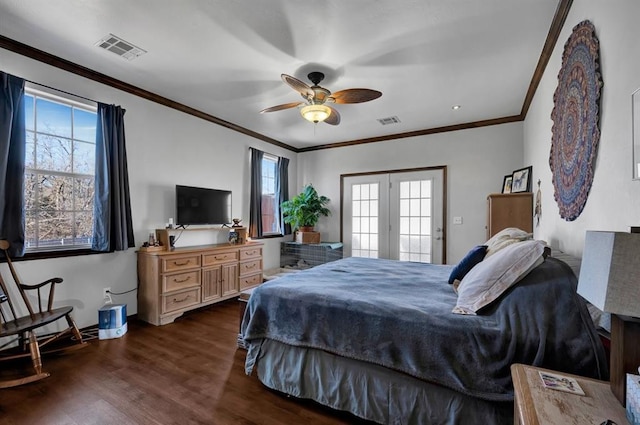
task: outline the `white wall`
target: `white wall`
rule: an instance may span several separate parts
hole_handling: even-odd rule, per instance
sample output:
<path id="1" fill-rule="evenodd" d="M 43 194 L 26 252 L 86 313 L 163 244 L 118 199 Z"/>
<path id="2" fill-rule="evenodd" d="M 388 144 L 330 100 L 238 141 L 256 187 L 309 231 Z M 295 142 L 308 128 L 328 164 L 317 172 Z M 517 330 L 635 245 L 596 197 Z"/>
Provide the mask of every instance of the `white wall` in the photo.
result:
<path id="1" fill-rule="evenodd" d="M 500 193 L 504 176 L 523 166 L 522 122 L 382 142 L 326 150 L 314 151 L 299 154 L 298 165 L 298 187 L 289 189 L 297 193 L 305 184 L 312 183 L 319 193 L 331 199 L 330 208 L 333 214 L 328 218 L 321 218 L 317 227 L 326 241 L 338 241 L 340 234 L 340 174 L 447 165 L 448 184 L 447 199 L 447 263 L 457 263 L 471 247 L 486 240 L 486 198 L 489 193 Z M 463 225 L 453 225 L 451 219 L 455 216 L 463 216 Z"/>
<path id="2" fill-rule="evenodd" d="M 174 213 L 175 184 L 180 184 L 233 190 L 233 216 L 244 218 L 244 223 L 248 225 L 249 205 L 249 146 L 290 159 L 290 188 L 296 188 L 297 161 L 295 153 L 286 150 L 177 111 L 60 70 L 5 50 L 0 49 L 0 70 L 23 78 L 105 103 L 119 104 L 126 109 L 125 122 L 131 197 L 136 245 L 140 246 L 148 237 L 149 231 L 162 227 Z M 57 290 L 56 300 L 61 304 L 75 305 L 74 317 L 80 327 L 97 324 L 97 310 L 102 304 L 102 287 L 110 287 L 115 292 L 121 292 L 137 287 L 137 277 L 135 248 L 125 252 L 20 262 L 15 263 L 24 281 L 35 283 L 54 276 L 61 276 L 65 281 Z M 176 245 L 185 245 L 226 241 L 226 232 L 186 232 Z M 265 240 L 264 268 L 279 267 L 279 238 Z M 127 304 L 128 315 L 137 313 L 136 296 L 134 292 L 123 296 L 114 296 L 114 302 Z M 1 264 L 0 271 L 5 277 L 9 276 L 6 264 Z"/>
<path id="3" fill-rule="evenodd" d="M 582 255 L 585 230 L 607 230 L 628 231 L 630 226 L 640 225 L 640 181 L 632 181 L 632 143 L 631 94 L 640 87 L 640 57 L 637 42 L 640 37 L 640 26 L 636 23 L 640 12 L 640 2 L 633 0 L 602 1 L 598 0 L 575 0 L 530 109 L 524 125 L 524 152 L 525 164 L 533 163 L 534 174 L 542 180 L 542 216 L 539 227 L 535 228 L 535 237 L 546 240 L 554 246 L 574 255 Z M 592 187 L 585 208 L 579 217 L 573 222 L 564 221 L 559 215 L 559 210 L 554 198 L 549 161 L 552 122 L 550 117 L 553 106 L 553 95 L 558 83 L 557 76 L 561 66 L 561 60 L 564 44 L 569 37 L 574 26 L 587 18 L 593 23 L 600 43 L 600 59 L 603 82 L 601 109 L 601 134 Z"/>

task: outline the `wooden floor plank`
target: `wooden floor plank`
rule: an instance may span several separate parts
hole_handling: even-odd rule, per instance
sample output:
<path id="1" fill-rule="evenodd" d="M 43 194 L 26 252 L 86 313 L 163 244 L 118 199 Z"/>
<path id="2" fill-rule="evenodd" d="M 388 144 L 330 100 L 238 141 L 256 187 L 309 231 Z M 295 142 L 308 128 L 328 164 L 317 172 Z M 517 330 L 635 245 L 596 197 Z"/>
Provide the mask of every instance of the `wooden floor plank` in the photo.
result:
<path id="1" fill-rule="evenodd" d="M 238 325 L 238 305 L 233 299 L 185 315 L 172 324 L 159 327 L 129 319 L 129 332 L 121 338 L 110 340 L 92 340 L 86 349 L 58 356 L 44 357 L 44 370 L 51 373 L 50 377 L 35 383 L 13 388 L 0 390 L 0 422 L 7 425 L 54 424 L 74 425 L 101 424 L 143 424 L 147 425 L 190 424 L 224 425 L 228 424 L 269 425 L 312 424 L 317 425 L 366 424 L 353 416 L 326 408 L 312 402 L 290 398 L 266 388 L 255 377 L 244 375 L 245 352 L 236 348 Z M 0 377 L 22 367 L 28 372 L 28 361 L 0 364 Z"/>

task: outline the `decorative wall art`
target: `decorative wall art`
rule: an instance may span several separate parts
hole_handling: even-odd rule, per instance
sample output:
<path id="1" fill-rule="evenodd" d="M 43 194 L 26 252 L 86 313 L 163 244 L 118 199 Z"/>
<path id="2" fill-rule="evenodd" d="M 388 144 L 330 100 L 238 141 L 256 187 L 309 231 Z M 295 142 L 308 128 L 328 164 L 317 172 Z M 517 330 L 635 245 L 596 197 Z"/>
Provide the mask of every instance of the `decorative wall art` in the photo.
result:
<path id="1" fill-rule="evenodd" d="M 518 170 L 513 171 L 512 178 L 511 193 L 526 192 L 531 192 L 531 183 L 532 165 Z"/>
<path id="2" fill-rule="evenodd" d="M 551 116 L 553 122 L 552 131 L 552 141 L 549 161 L 554 189 L 554 197 L 559 207 L 560 216 L 567 221 L 573 221 L 580 215 L 585 205 L 593 180 L 595 162 L 600 135 L 599 122 L 601 91 L 603 83 L 599 70 L 599 42 L 595 35 L 595 29 L 591 21 L 585 20 L 574 27 L 572 32 L 564 47 L 561 69 L 558 75 L 558 85 L 554 94 L 554 106 Z"/>
<path id="3" fill-rule="evenodd" d="M 538 188 L 536 193 L 534 211 L 534 216 L 536 223 L 536 227 L 539 226 L 542 213 L 542 195 L 540 185 L 541 185 L 541 181 L 542 180 L 538 179 L 537 184 L 538 184 Z"/>

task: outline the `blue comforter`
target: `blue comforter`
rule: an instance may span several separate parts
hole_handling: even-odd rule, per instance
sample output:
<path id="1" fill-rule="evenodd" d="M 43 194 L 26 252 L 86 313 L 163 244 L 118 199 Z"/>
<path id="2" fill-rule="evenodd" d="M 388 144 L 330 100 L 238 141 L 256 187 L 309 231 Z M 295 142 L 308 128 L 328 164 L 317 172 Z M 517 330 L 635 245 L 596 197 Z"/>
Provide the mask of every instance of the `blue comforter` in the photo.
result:
<path id="1" fill-rule="evenodd" d="M 456 302 L 456 295 L 447 280 L 452 267 L 377 259 L 347 258 L 267 282 L 253 291 L 242 324 L 242 334 L 248 348 L 246 370 L 249 375 L 259 355 L 262 339 L 270 339 L 291 345 L 318 349 L 382 366 L 486 400 L 505 401 L 514 400 L 509 366 L 514 363 L 523 363 L 603 379 L 607 378 L 607 368 L 603 350 L 582 298 L 576 292 L 576 278 L 565 263 L 549 258 L 497 301 L 473 317 L 450 313 Z"/>

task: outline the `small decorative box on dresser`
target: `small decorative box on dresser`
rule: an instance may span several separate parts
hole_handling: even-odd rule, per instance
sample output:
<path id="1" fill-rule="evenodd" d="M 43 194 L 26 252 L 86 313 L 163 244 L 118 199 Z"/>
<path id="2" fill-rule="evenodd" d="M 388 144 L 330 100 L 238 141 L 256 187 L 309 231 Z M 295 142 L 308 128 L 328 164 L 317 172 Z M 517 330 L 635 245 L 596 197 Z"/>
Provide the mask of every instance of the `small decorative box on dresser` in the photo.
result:
<path id="1" fill-rule="evenodd" d="M 515 397 L 514 425 L 582 425 L 591 424 L 598 425 L 606 423 L 608 419 L 619 425 L 628 425 L 625 410 L 612 392 L 609 382 L 592 379 L 520 364 L 513 364 L 511 368 Z M 540 372 L 545 372 L 575 380 L 583 391 L 584 395 L 575 394 L 545 387 L 540 376 Z"/>
<path id="2" fill-rule="evenodd" d="M 138 302 L 138 318 L 155 325 L 163 325 L 172 322 L 186 311 L 235 297 L 242 291 L 262 284 L 262 244 L 258 242 L 250 242 L 236 245 L 225 244 L 195 247 L 176 248 L 172 250 L 138 252 L 138 274 L 140 283 Z"/>

